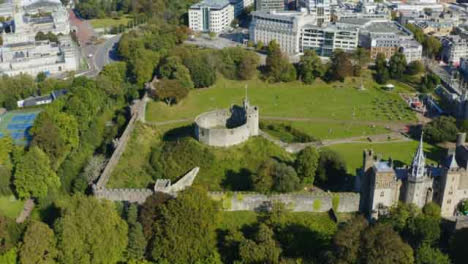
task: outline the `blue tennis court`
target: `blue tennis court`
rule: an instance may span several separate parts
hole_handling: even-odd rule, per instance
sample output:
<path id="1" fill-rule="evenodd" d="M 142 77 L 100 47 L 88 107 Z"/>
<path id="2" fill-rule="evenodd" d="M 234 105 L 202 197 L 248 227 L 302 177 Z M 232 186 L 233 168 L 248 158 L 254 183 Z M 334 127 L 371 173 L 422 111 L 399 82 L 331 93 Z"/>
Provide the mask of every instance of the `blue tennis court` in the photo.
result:
<path id="1" fill-rule="evenodd" d="M 32 111 L 31 110 L 25 111 L 10 111 L 0 116 L 0 137 L 6 136 L 10 136 L 16 144 L 26 145 L 30 142 L 32 138 L 29 133 L 29 129 L 33 126 L 35 119 L 41 110 L 39 109 Z"/>

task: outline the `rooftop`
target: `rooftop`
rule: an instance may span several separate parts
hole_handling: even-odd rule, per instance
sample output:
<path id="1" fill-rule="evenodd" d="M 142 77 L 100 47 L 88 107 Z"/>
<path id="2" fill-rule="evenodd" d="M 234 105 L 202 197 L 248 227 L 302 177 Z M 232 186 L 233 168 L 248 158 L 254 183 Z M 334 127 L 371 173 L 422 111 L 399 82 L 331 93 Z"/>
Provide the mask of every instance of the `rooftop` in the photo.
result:
<path id="1" fill-rule="evenodd" d="M 212 9 L 221 9 L 225 7 L 230 4 L 230 1 L 228 0 L 204 0 L 200 2 L 192 5 L 190 8 L 194 9 L 198 9 L 208 7 Z"/>

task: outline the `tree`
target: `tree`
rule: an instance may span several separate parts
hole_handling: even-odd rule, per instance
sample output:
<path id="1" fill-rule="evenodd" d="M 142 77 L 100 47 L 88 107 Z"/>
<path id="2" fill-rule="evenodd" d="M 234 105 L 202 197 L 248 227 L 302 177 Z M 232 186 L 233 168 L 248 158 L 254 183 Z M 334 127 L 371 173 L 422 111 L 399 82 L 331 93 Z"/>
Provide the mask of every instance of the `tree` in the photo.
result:
<path id="1" fill-rule="evenodd" d="M 368 50 L 364 48 L 360 47 L 359 47 L 354 51 L 353 55 L 353 59 L 358 67 L 363 68 L 367 66 L 367 65 L 370 61 L 370 54 Z"/>
<path id="2" fill-rule="evenodd" d="M 443 253 L 438 249 L 432 248 L 428 245 L 424 245 L 422 246 L 416 250 L 416 259 L 415 263 L 418 264 L 450 264 L 451 262 L 448 256 Z"/>
<path id="3" fill-rule="evenodd" d="M 296 71 L 293 65 L 289 63 L 289 59 L 281 52 L 279 45 L 275 41 L 271 41 L 268 46 L 267 52 L 266 65 L 266 75 L 267 79 L 273 82 L 288 82 L 292 81 L 296 79 Z"/>
<path id="4" fill-rule="evenodd" d="M 422 210 L 425 216 L 432 217 L 432 218 L 439 219 L 441 216 L 441 209 L 439 205 L 434 202 L 430 202 L 430 203 L 425 204 Z"/>
<path id="5" fill-rule="evenodd" d="M 387 66 L 387 63 L 385 55 L 382 53 L 378 53 L 376 57 L 375 65 L 376 69 L 376 81 L 381 84 L 385 84 L 389 79 L 390 78 L 389 73 Z"/>
<path id="6" fill-rule="evenodd" d="M 158 99 L 165 102 L 166 104 L 170 106 L 179 102 L 188 95 L 188 89 L 182 86 L 179 81 L 175 80 L 163 79 L 155 82 L 154 96 Z"/>
<path id="7" fill-rule="evenodd" d="M 360 263 L 384 264 L 388 263 L 403 264 L 409 264 L 414 263 L 413 250 L 408 244 L 404 243 L 400 236 L 394 231 L 390 225 L 382 224 L 379 223 L 364 230 L 365 234 L 362 238 L 362 244 L 360 252 Z"/>
<path id="8" fill-rule="evenodd" d="M 87 197 L 80 195 L 76 195 L 65 201 L 59 204 L 61 216 L 54 225 L 58 240 L 58 247 L 60 251 L 59 259 L 61 263 L 81 263 L 85 264 L 98 263 L 116 263 L 121 260 L 127 245 L 127 235 L 128 229 L 126 224 L 117 213 L 114 206 L 111 202 L 103 200 L 98 200 L 93 197 Z"/>
<path id="9" fill-rule="evenodd" d="M 333 187 L 342 185 L 345 178 L 347 174 L 346 171 L 346 165 L 344 159 L 336 152 L 329 149 L 321 149 L 320 154 L 319 163 L 317 171 L 317 178 L 318 184 L 325 185 L 323 186 Z"/>
<path id="10" fill-rule="evenodd" d="M 344 225 L 338 229 L 337 233 L 333 236 L 333 255 L 337 259 L 333 261 L 336 263 L 356 263 L 359 258 L 359 251 L 360 247 L 361 235 L 368 225 L 368 223 L 364 217 L 360 215 L 353 217 L 349 222 Z"/>
<path id="11" fill-rule="evenodd" d="M 178 80 L 182 86 L 188 89 L 195 88 L 191 78 L 189 70 L 182 63 L 181 59 L 176 56 L 171 56 L 165 58 L 162 64 L 159 69 L 159 72 L 162 78 L 165 78 L 173 80 Z"/>
<path id="12" fill-rule="evenodd" d="M 413 34 L 416 41 L 417 41 L 421 44 L 423 44 L 425 39 L 425 35 L 421 28 L 414 26 L 416 25 L 410 24 L 406 24 L 405 27 L 410 30 Z"/>
<path id="13" fill-rule="evenodd" d="M 259 59 L 258 55 L 252 52 L 250 52 L 244 56 L 240 62 L 237 68 L 237 75 L 240 80 L 248 80 L 252 79 L 255 75 L 257 71 L 257 68 L 259 63 Z"/>
<path id="14" fill-rule="evenodd" d="M 433 92 L 436 87 L 436 86 L 440 84 L 440 79 L 436 74 L 432 73 L 427 73 L 421 80 L 421 84 L 420 91 L 423 93 L 429 93 Z"/>
<path id="15" fill-rule="evenodd" d="M 74 148 L 78 146 L 79 138 L 77 121 L 73 115 L 53 110 L 47 110 L 40 113 L 36 119 L 33 126 L 30 131 L 33 138 L 30 146 L 37 146 L 47 154 L 50 160 L 52 168 L 57 169 L 66 157 Z M 84 105 L 83 108 L 87 108 Z"/>
<path id="16" fill-rule="evenodd" d="M 454 141 L 458 132 L 458 128 L 456 126 L 456 122 L 455 118 L 451 117 L 444 116 L 440 116 L 435 118 L 430 122 L 423 128 L 424 132 L 424 139 L 429 142 L 434 144 L 447 141 Z"/>
<path id="17" fill-rule="evenodd" d="M 394 79 L 400 79 L 402 78 L 405 71 L 407 65 L 406 58 L 404 54 L 400 52 L 396 52 L 390 59 L 389 65 L 389 69 L 390 77 Z"/>
<path id="18" fill-rule="evenodd" d="M 415 75 L 418 74 L 423 73 L 425 69 L 423 63 L 420 61 L 413 61 L 409 63 L 407 67 L 406 72 L 411 75 Z"/>
<path id="19" fill-rule="evenodd" d="M 209 59 L 208 55 L 206 53 L 200 54 L 202 53 L 185 58 L 184 61 L 184 65 L 189 69 L 191 78 L 194 84 L 195 88 L 200 88 L 207 87 L 213 85 L 216 80 L 216 72 L 215 67 L 213 61 Z"/>
<path id="20" fill-rule="evenodd" d="M 344 81 L 345 78 L 353 75 L 353 67 L 352 63 L 350 59 L 350 55 L 343 51 L 343 50 L 338 49 L 333 52 L 332 58 L 331 56 L 331 66 L 328 71 L 327 75 L 328 75 L 327 79 L 332 80 L 340 81 Z"/>
<path id="21" fill-rule="evenodd" d="M 262 41 L 258 41 L 256 45 L 256 49 L 259 51 L 263 50 L 264 46 L 264 43 Z"/>
<path id="22" fill-rule="evenodd" d="M 420 210 L 413 204 L 402 203 L 398 203 L 398 205 L 391 208 L 390 211 L 389 215 L 388 215 L 381 219 L 381 222 L 388 223 L 398 232 L 402 233 L 407 226 L 409 220 L 414 218 L 418 214 L 420 213 Z"/>
<path id="23" fill-rule="evenodd" d="M 135 204 L 131 204 L 128 209 L 127 216 L 127 222 L 129 227 L 128 238 L 128 244 L 126 253 L 127 259 L 140 260 L 144 259 L 144 255 L 146 247 L 146 242 L 145 237 L 143 233 L 143 228 L 141 224 L 137 221 L 138 215 L 138 209 Z"/>
<path id="24" fill-rule="evenodd" d="M 32 221 L 27 228 L 23 238 L 23 242 L 19 249 L 19 259 L 22 264 L 50 264 L 54 263 L 58 253 L 54 243 L 56 243 L 55 238 L 53 231 L 46 224 L 36 221 Z"/>
<path id="25" fill-rule="evenodd" d="M 274 176 L 274 190 L 280 192 L 290 192 L 295 191 L 301 188 L 301 183 L 299 178 L 296 172 L 293 167 L 287 165 L 286 163 L 278 162 L 275 167 L 274 173 L 273 178 Z"/>
<path id="26" fill-rule="evenodd" d="M 153 227 L 156 220 L 159 216 L 162 205 L 166 202 L 172 197 L 170 195 L 160 192 L 156 192 L 147 198 L 143 204 L 140 211 L 139 217 L 139 221 L 142 225 L 144 234 L 146 239 L 149 241 L 153 234 Z"/>
<path id="27" fill-rule="evenodd" d="M 273 176 L 273 172 L 275 168 L 276 165 L 275 160 L 271 159 L 267 159 L 269 160 L 264 161 L 259 167 L 256 173 L 252 175 L 252 179 L 253 187 L 255 191 L 263 193 L 267 193 L 270 192 L 273 187 L 274 181 Z"/>
<path id="28" fill-rule="evenodd" d="M 37 198 L 45 197 L 49 191 L 60 187 L 60 180 L 53 170 L 51 168 L 49 159 L 45 153 L 40 149 L 36 147 L 32 147 L 18 162 L 15 170 L 14 179 L 14 183 L 16 191 L 19 197 L 24 198 L 34 197 Z"/>
<path id="29" fill-rule="evenodd" d="M 317 55 L 314 50 L 306 50 L 305 52 L 304 50 L 304 55 L 302 55 L 299 62 L 298 73 L 300 78 L 304 83 L 309 84 L 313 83 L 316 78 L 322 76 L 324 71 L 324 68 L 320 59 Z"/>
<path id="30" fill-rule="evenodd" d="M 419 215 L 416 217 L 411 219 L 408 223 L 408 230 L 410 235 L 410 239 L 413 245 L 418 246 L 426 244 L 427 245 L 433 245 L 439 240 L 440 236 L 440 218 L 434 218 L 423 215 Z"/>
<path id="31" fill-rule="evenodd" d="M 426 54 L 428 56 L 431 58 L 432 58 L 436 57 L 439 53 L 442 46 L 441 42 L 435 37 L 433 36 L 430 36 L 426 37 L 423 43 L 423 47 Z"/>
<path id="32" fill-rule="evenodd" d="M 295 167 L 298 175 L 301 179 L 303 183 L 312 184 L 314 183 L 315 176 L 318 165 L 320 155 L 317 150 L 313 147 L 307 147 L 300 151 L 296 159 L 295 163 Z"/>
<path id="33" fill-rule="evenodd" d="M 219 215 L 218 204 L 209 197 L 204 189 L 193 187 L 179 193 L 177 198 L 169 201 L 162 206 L 159 216 L 154 225 L 154 235 L 153 246 L 151 250 L 151 256 L 156 261 L 166 260 L 170 263 L 178 264 L 189 263 L 195 263 L 198 261 L 203 261 L 213 255 L 216 250 L 216 234 L 217 222 Z"/>
<path id="34" fill-rule="evenodd" d="M 262 223 L 259 225 L 257 233 L 255 235 L 254 240 L 247 239 L 243 238 L 239 245 L 239 255 L 242 262 L 248 264 L 263 263 L 272 264 L 279 263 L 279 258 L 281 253 L 281 249 L 278 244 L 274 239 L 274 234 L 272 230 L 266 225 Z"/>

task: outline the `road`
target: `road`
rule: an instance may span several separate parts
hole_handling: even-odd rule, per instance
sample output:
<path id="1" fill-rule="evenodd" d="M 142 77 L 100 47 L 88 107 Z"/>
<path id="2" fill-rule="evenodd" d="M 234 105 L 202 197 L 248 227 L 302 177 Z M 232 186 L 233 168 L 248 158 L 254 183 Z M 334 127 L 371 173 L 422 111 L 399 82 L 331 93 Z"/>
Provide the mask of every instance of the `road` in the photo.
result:
<path id="1" fill-rule="evenodd" d="M 97 46 L 97 48 L 91 60 L 94 65 L 96 72 L 100 72 L 104 66 L 112 62 L 117 61 L 118 58 L 116 52 L 116 47 L 121 37 L 121 35 L 117 35 L 108 39 L 103 43 Z"/>

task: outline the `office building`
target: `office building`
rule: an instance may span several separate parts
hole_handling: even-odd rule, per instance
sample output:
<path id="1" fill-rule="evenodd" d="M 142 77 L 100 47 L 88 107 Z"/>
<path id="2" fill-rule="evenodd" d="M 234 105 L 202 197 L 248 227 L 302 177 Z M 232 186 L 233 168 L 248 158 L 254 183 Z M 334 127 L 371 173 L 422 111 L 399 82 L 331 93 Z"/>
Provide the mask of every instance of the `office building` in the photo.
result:
<path id="1" fill-rule="evenodd" d="M 319 56 L 330 57 L 335 49 L 339 49 L 350 52 L 356 49 L 358 45 L 358 41 L 359 29 L 351 29 L 341 28 L 335 25 L 330 25 L 326 27 L 322 27 L 311 25 L 306 25 L 301 29 L 300 42 L 300 52 L 304 52 L 305 50 L 314 49 Z"/>
<path id="2" fill-rule="evenodd" d="M 258 11 L 273 11 L 271 10 L 280 11 L 284 11 L 285 9 L 285 1 L 283 0 L 256 0 L 255 7 L 256 7 L 255 10 Z"/>
<path id="3" fill-rule="evenodd" d="M 218 33 L 228 28 L 234 18 L 234 6 L 230 4 L 229 0 L 205 0 L 191 6 L 189 10 L 189 26 L 192 30 L 200 32 L 211 32 Z"/>

